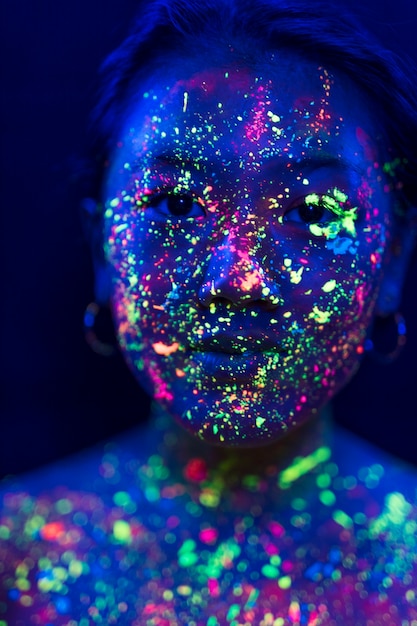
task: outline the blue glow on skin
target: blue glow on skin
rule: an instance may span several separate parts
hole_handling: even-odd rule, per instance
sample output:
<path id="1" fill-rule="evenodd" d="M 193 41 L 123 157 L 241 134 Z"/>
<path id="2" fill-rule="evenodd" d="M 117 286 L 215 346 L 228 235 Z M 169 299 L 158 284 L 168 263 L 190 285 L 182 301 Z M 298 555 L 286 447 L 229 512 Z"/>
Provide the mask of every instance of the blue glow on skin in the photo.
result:
<path id="1" fill-rule="evenodd" d="M 140 383 L 189 431 L 207 441 L 229 445 L 256 445 L 274 441 L 319 411 L 356 370 L 381 280 L 390 222 L 390 197 L 384 190 L 377 145 L 368 138 L 378 136 L 360 94 L 346 77 L 334 78 L 323 68 L 291 56 L 272 72 L 251 71 L 232 63 L 228 70 L 206 67 L 193 74 L 175 67 L 176 80 L 161 76 L 132 104 L 129 120 L 110 161 L 106 186 L 105 245 L 113 283 L 112 305 L 122 349 Z M 315 205 L 323 210 L 306 219 L 305 197 L 319 197 Z"/>

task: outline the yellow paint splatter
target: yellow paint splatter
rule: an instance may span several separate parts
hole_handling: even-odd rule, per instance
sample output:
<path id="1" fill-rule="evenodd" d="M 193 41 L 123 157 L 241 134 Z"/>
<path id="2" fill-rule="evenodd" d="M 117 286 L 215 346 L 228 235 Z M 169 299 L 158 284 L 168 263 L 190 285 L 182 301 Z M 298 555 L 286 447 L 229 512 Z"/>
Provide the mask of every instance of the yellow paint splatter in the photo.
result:
<path id="1" fill-rule="evenodd" d="M 327 293 L 328 293 L 334 290 L 337 284 L 335 279 L 333 279 L 328 281 L 322 286 L 322 290 Z"/>
<path id="2" fill-rule="evenodd" d="M 316 306 L 314 306 L 312 311 L 309 315 L 309 319 L 314 319 L 317 323 L 322 324 L 327 323 L 329 320 L 331 316 L 331 312 L 327 311 L 323 311 L 321 310 Z"/>
<path id="3" fill-rule="evenodd" d="M 121 520 L 115 520 L 113 527 L 113 535 L 116 540 L 120 543 L 130 543 L 132 539 L 131 532 L 131 528 L 127 521 Z"/>
<path id="4" fill-rule="evenodd" d="M 294 284 L 298 284 L 301 282 L 302 278 L 302 274 L 304 270 L 304 267 L 301 267 L 297 270 L 291 270 L 290 273 L 290 282 Z"/>

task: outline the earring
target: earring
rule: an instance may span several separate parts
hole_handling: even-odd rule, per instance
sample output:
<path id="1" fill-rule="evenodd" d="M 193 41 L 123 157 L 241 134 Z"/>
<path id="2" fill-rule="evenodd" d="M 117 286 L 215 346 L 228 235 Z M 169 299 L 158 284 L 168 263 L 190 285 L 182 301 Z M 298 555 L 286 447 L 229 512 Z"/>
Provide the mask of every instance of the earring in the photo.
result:
<path id="1" fill-rule="evenodd" d="M 101 341 L 97 336 L 95 328 L 98 316 L 103 309 L 95 302 L 91 302 L 86 308 L 84 315 L 84 332 L 86 341 L 93 351 L 101 356 L 109 357 L 114 355 L 116 351 L 115 346 L 109 343 Z"/>
<path id="2" fill-rule="evenodd" d="M 406 323 L 404 317 L 401 313 L 398 312 L 393 314 L 388 318 L 384 318 L 384 322 L 389 319 L 393 321 L 396 327 L 396 344 L 394 348 L 391 352 L 384 353 L 376 349 L 373 341 L 369 338 L 366 340 L 364 345 L 365 351 L 372 359 L 381 364 L 390 364 L 396 360 L 404 347 L 407 340 L 406 334 L 407 335 Z"/>

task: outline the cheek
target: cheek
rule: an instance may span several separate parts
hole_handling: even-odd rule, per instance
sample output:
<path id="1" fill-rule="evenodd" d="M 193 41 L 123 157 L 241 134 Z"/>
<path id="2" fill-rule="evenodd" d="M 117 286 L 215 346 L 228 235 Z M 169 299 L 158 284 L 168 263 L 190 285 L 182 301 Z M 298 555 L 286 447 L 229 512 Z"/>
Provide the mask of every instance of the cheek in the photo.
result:
<path id="1" fill-rule="evenodd" d="M 377 272 L 369 257 L 374 255 L 374 248 L 368 249 L 352 238 L 341 237 L 327 241 L 321 238 L 310 239 L 304 246 L 300 255 L 301 242 L 291 240 L 286 244 L 284 259 L 280 261 L 280 283 L 284 299 L 284 307 L 288 308 L 288 316 L 291 311 L 296 312 L 306 320 L 316 317 L 312 312 L 318 309 L 328 312 L 323 317 L 329 318 L 347 311 L 351 314 L 359 314 L 358 293 L 363 291 L 370 292 L 375 288 L 375 276 Z"/>
<path id="2" fill-rule="evenodd" d="M 282 313 L 287 334 L 292 337 L 292 346 L 298 353 L 298 358 L 308 374 L 306 392 L 313 379 L 310 375 L 315 367 L 320 374 L 327 371 L 331 372 L 329 385 L 336 389 L 341 386 L 357 367 L 359 359 L 363 352 L 363 345 L 371 322 L 381 276 L 381 263 L 386 250 L 385 225 L 374 218 L 367 226 L 357 227 L 356 237 L 348 237 L 343 234 L 333 239 L 313 238 L 305 246 L 299 241 L 292 240 L 293 249 L 287 247 L 287 255 L 281 268 L 282 274 L 281 282 L 284 301 Z M 295 252 L 301 248 L 303 253 Z"/>
<path id="3" fill-rule="evenodd" d="M 112 268 L 113 292 L 113 308 L 122 348 L 131 350 L 139 345 L 135 340 L 146 335 L 154 334 L 161 338 L 170 336 L 173 326 L 185 333 L 185 326 L 189 327 L 196 313 L 195 304 L 201 270 L 201 261 L 207 255 L 206 246 L 206 235 L 204 225 L 198 224 L 192 229 L 176 224 L 160 224 L 144 218 L 143 214 L 137 213 L 132 220 L 132 215 L 119 216 L 117 223 L 107 224 L 107 257 Z"/>

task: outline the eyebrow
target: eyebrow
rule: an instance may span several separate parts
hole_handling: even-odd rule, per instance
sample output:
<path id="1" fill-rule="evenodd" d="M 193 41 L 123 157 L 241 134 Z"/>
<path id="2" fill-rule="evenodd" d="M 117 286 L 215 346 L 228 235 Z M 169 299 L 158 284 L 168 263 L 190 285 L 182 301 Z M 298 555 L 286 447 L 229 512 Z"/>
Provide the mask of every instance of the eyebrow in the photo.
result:
<path id="1" fill-rule="evenodd" d="M 203 159 L 196 159 L 184 158 L 178 155 L 174 154 L 161 154 L 155 156 L 153 160 L 154 162 L 159 163 L 166 165 L 173 165 L 176 167 L 180 166 L 184 166 L 191 169 L 199 169 L 202 164 Z"/>
<path id="2" fill-rule="evenodd" d="M 287 160 L 286 168 L 293 164 L 297 166 L 301 169 L 319 169 L 327 167 L 331 168 L 331 167 L 346 171 L 353 171 L 360 174 L 365 174 L 367 167 L 361 166 L 353 161 L 340 156 L 336 156 L 328 153 L 319 152 L 312 155 L 293 160 Z"/>
<path id="3" fill-rule="evenodd" d="M 266 161 L 265 166 L 272 167 L 278 165 L 284 172 L 292 166 L 302 169 L 317 170 L 327 167 L 332 168 L 336 168 L 343 171 L 352 171 L 363 175 L 365 172 L 365 168 L 354 162 L 345 158 L 322 152 L 317 152 L 311 155 L 298 158 L 289 158 L 283 162 L 282 157 L 273 157 Z M 174 153 L 168 154 L 164 153 L 156 155 L 153 159 L 153 162 L 159 164 L 186 167 L 187 169 L 202 170 L 207 169 L 206 163 L 211 167 L 216 164 L 205 158 L 194 158 L 182 157 Z M 239 165 L 239 158 L 233 153 L 229 153 L 226 159 L 222 160 L 222 165 L 226 165 L 236 161 Z"/>

